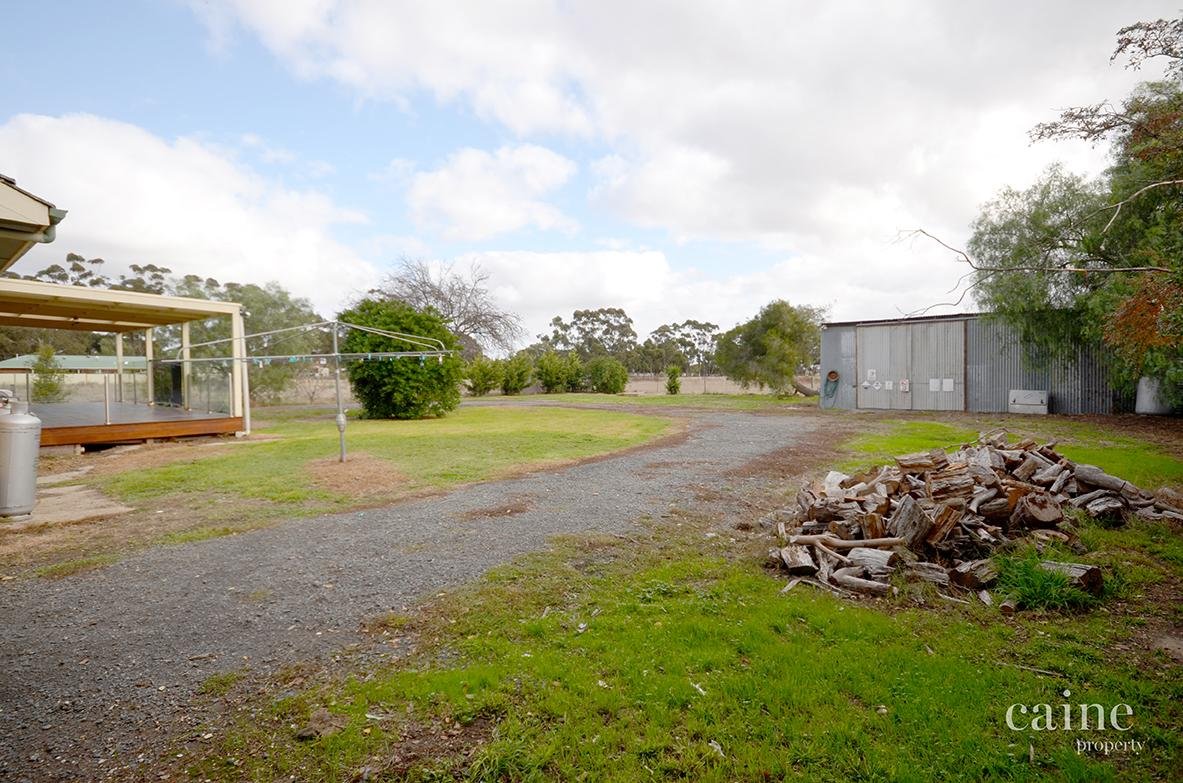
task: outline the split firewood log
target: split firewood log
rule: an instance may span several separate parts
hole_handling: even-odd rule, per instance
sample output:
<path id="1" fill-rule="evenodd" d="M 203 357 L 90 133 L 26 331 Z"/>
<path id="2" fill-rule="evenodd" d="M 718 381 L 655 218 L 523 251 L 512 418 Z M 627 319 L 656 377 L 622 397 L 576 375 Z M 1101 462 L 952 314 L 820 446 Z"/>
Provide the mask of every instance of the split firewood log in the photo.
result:
<path id="1" fill-rule="evenodd" d="M 888 532 L 902 539 L 907 547 L 916 551 L 923 543 L 933 523 L 932 519 L 911 496 L 906 496 L 886 524 Z"/>
<path id="2" fill-rule="evenodd" d="M 878 581 L 884 580 L 894 571 L 895 565 L 899 558 L 893 551 L 864 547 L 857 547 L 846 552 L 851 565 L 863 567 L 871 578 Z"/>
<path id="3" fill-rule="evenodd" d="M 967 589 L 978 590 L 991 587 L 997 582 L 998 572 L 993 560 L 986 558 L 975 560 L 962 562 L 953 569 L 949 575 L 953 582 Z"/>
<path id="4" fill-rule="evenodd" d="M 1095 595 L 1100 595 L 1103 588 L 1103 576 L 1099 567 L 1093 565 L 1052 561 L 1041 561 L 1039 567 L 1045 570 L 1063 574 L 1068 577 L 1070 585 Z"/>
<path id="5" fill-rule="evenodd" d="M 925 538 L 926 542 L 932 546 L 943 541 L 964 515 L 965 511 L 964 507 L 953 503 L 949 503 L 939 506 L 935 515 L 932 526 Z"/>
<path id="6" fill-rule="evenodd" d="M 1058 502 L 1045 492 L 1028 493 L 1019 499 L 1011 516 L 1009 522 L 1011 529 L 1054 527 L 1063 520 L 1063 512 Z"/>
<path id="7" fill-rule="evenodd" d="M 857 592 L 880 596 L 885 595 L 890 592 L 890 585 L 883 582 L 870 580 L 863 578 L 864 569 L 856 565 L 835 570 L 830 577 L 832 582 L 844 588 Z"/>
<path id="8" fill-rule="evenodd" d="M 810 575 L 815 573 L 818 569 L 808 548 L 800 545 L 788 545 L 779 550 L 780 557 L 790 574 L 797 575 Z"/>
<path id="9" fill-rule="evenodd" d="M 950 583 L 950 578 L 946 569 L 938 564 L 927 562 L 917 562 L 909 566 L 905 572 L 909 579 L 925 581 L 941 587 L 948 587 Z"/>

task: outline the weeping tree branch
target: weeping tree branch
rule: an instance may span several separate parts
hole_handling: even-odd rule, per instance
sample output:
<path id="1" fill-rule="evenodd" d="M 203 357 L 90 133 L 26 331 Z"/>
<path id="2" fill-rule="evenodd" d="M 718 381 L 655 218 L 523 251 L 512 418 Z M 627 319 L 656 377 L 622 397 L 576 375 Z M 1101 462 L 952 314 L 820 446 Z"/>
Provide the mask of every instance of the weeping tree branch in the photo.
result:
<path id="1" fill-rule="evenodd" d="M 964 251 L 950 245 L 924 229 L 913 229 L 902 233 L 904 238 L 924 237 L 940 245 L 956 255 L 976 272 L 1004 273 L 1009 272 L 1061 272 L 1066 273 L 1103 274 L 1135 272 L 1170 273 L 1170 268 L 1158 266 L 1125 266 L 1121 267 L 1101 266 L 1050 265 L 1030 266 L 987 266 L 978 263 Z M 1147 190 L 1152 186 L 1142 189 Z"/>

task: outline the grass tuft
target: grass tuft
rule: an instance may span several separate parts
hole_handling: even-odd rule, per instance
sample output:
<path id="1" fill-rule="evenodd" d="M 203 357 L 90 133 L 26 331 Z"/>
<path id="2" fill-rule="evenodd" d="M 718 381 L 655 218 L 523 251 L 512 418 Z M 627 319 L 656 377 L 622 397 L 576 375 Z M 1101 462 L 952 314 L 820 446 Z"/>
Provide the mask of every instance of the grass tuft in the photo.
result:
<path id="1" fill-rule="evenodd" d="M 199 542 L 232 535 L 239 533 L 239 529 L 227 526 L 207 526 L 189 530 L 172 532 L 160 537 L 157 542 L 166 545 L 175 545 Z"/>
<path id="2" fill-rule="evenodd" d="M 1022 552 L 1000 555 L 995 558 L 999 571 L 999 576 L 997 592 L 1001 595 L 1015 597 L 1020 609 L 1044 609 L 1056 611 L 1066 611 L 1092 608 L 1099 602 L 1098 598 L 1071 585 L 1066 575 L 1044 569 L 1040 565 L 1041 560 L 1050 559 L 1033 548 Z"/>
<path id="3" fill-rule="evenodd" d="M 109 565 L 118 561 L 120 557 L 114 554 L 99 554 L 69 560 L 36 569 L 34 573 L 39 577 L 55 579 L 69 576 L 96 569 Z"/>

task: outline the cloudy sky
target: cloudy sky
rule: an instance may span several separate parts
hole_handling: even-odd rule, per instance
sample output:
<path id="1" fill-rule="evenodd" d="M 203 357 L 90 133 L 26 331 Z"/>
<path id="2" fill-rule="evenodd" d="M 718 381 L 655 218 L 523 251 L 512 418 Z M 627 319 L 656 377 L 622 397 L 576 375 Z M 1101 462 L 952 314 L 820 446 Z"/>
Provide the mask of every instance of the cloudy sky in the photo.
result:
<path id="1" fill-rule="evenodd" d="M 148 261 L 185 272 L 244 282 L 279 281 L 329 314 L 375 283 L 404 256 L 486 268 L 500 302 L 521 314 L 532 336 L 553 317 L 582 307 L 623 306 L 644 333 L 662 323 L 696 317 L 730 327 L 773 298 L 830 307 L 833 319 L 889 317 L 943 302 L 963 270 L 930 243 L 899 241 L 899 232 L 919 226 L 961 245 L 978 207 L 1004 185 L 1025 186 L 1054 159 L 1084 173 L 1103 169 L 1106 151 L 1074 143 L 1030 145 L 1026 130 L 1063 108 L 1122 95 L 1156 70 L 1133 73 L 1108 62 L 1120 26 L 1178 13 L 1175 2 L 1065 0 L 1054 2 L 689 2 L 394 2 L 390 0 L 128 0 L 22 4 L 6 11 L 6 24 L 30 33 L 10 38 L 0 55 L 0 171 L 70 211 L 54 244 L 31 251 L 17 269 L 32 271 L 74 252 L 106 258 L 112 269 Z"/>

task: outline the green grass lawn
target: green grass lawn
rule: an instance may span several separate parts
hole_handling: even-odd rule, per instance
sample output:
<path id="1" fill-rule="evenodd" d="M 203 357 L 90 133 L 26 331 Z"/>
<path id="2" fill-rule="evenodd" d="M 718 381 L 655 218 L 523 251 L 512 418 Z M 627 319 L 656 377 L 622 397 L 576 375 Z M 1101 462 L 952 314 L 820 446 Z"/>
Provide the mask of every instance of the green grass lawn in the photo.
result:
<path id="1" fill-rule="evenodd" d="M 779 397 L 768 394 L 683 393 L 676 395 L 615 395 L 584 393 L 561 393 L 506 397 L 479 398 L 482 404 L 511 404 L 524 402 L 531 403 L 617 405 L 662 408 L 693 408 L 735 410 L 772 410 L 798 407 L 813 408 L 818 407 L 818 397 Z"/>
<path id="2" fill-rule="evenodd" d="M 1009 621 L 982 605 L 946 605 L 930 595 L 927 609 L 908 601 L 850 603 L 800 587 L 786 595 L 760 564 L 766 533 L 706 536 L 710 522 L 687 513 L 651 525 L 651 533 L 631 539 L 571 538 L 557 543 L 554 551 L 524 558 L 407 616 L 390 617 L 374 626 L 393 636 L 413 635 L 415 651 L 395 664 L 335 675 L 264 701 L 191 770 L 212 779 L 348 781 L 368 767 L 375 780 L 801 780 L 806 781 L 1167 780 L 1180 769 L 1183 682 L 1178 664 L 1150 649 L 1145 637 L 1181 620 L 1178 607 L 1153 596 L 1177 588 L 1183 573 L 1183 548 L 1177 528 L 1138 524 L 1122 530 L 1085 529 L 1083 537 L 1096 551 L 1084 557 L 1120 575 L 1121 590 L 1104 605 L 1087 613 L 1022 613 Z M 1004 721 L 1010 704 L 1130 704 L 1134 726 L 1129 732 L 1013 732 Z M 848 444 L 851 460 L 965 441 L 966 430 L 945 423 L 893 422 Z M 340 730 L 310 742 L 296 742 L 293 731 L 322 706 L 338 717 Z M 1137 740 L 1145 745 L 1140 753 L 1078 755 L 1077 738 Z M 1108 470 L 1141 459 L 1143 444 L 1114 441 L 1095 460 Z M 1155 451 L 1147 482 L 1169 482 L 1181 463 Z M 447 735 L 464 739 L 425 755 L 414 750 Z M 1088 432 L 1075 435 L 1086 449 Z"/>
<path id="3" fill-rule="evenodd" d="M 206 456 L 93 479 L 103 490 L 128 503 L 191 504 L 196 508 L 210 506 L 209 497 L 255 501 L 248 513 L 270 517 L 328 512 L 464 483 L 492 479 L 515 472 L 564 463 L 639 445 L 670 432 L 674 424 L 669 419 L 611 411 L 589 410 L 470 407 L 443 418 L 412 421 L 351 420 L 347 427 L 347 448 L 358 466 L 358 481 L 336 488 L 318 479 L 336 463 L 338 436 L 331 418 L 307 419 L 289 412 L 269 419 L 265 408 L 260 413 L 264 424 L 255 431 L 277 439 L 233 445 Z M 383 491 L 367 493 L 367 483 L 385 487 Z M 211 537 L 218 527 L 202 530 L 202 537 Z"/>

